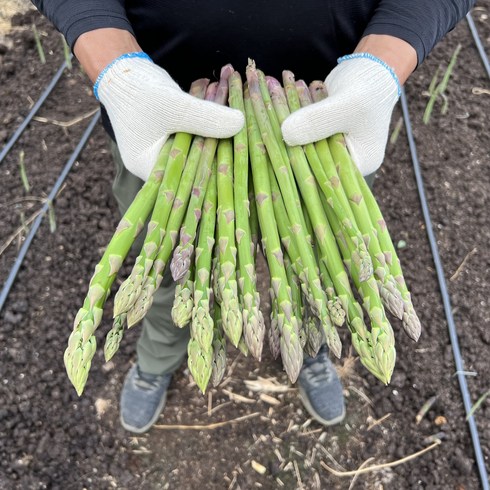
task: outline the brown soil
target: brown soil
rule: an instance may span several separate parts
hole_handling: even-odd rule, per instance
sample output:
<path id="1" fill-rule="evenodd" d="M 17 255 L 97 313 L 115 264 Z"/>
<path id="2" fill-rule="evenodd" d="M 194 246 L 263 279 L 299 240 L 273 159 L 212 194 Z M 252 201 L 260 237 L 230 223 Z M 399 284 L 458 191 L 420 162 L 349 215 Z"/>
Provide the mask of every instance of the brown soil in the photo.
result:
<path id="1" fill-rule="evenodd" d="M 84 296 L 90 275 L 119 218 L 111 193 L 112 167 L 103 130 L 98 126 L 55 203 L 57 231 L 51 234 L 45 222 L 33 243 L 0 318 L 0 489 L 240 489 L 263 488 L 348 489 L 353 479 L 330 475 L 323 463 L 340 470 L 396 460 L 428 446 L 432 435 L 442 438 L 442 444 L 417 459 L 382 471 L 359 476 L 351 488 L 442 489 L 478 489 L 479 482 L 458 384 L 438 284 L 422 218 L 404 129 L 395 143 L 388 146 L 387 157 L 374 186 L 394 240 L 407 243 L 399 253 L 424 329 L 417 345 L 398 329 L 396 333 L 398 358 L 392 383 L 386 388 L 367 373 L 353 356 L 345 356 L 339 366 L 343 373 L 348 416 L 341 425 L 326 429 L 309 419 L 294 388 L 280 393 L 268 393 L 279 401 L 272 405 L 246 386 L 243 381 L 274 378 L 285 388 L 288 383 L 279 363 L 266 358 L 261 364 L 231 351 L 226 383 L 202 397 L 183 366 L 175 377 L 161 424 L 210 424 L 256 413 L 254 417 L 211 430 L 154 429 L 143 437 L 132 437 L 119 426 L 118 398 L 124 376 L 133 360 L 138 328 L 128 332 L 114 361 L 104 365 L 101 348 L 96 355 L 85 394 L 79 399 L 65 376 L 62 355 L 74 316 Z M 407 94 L 434 227 L 449 287 L 466 371 L 475 373 L 467 378 L 473 403 L 490 388 L 488 379 L 490 332 L 488 328 L 490 275 L 489 163 L 490 136 L 487 130 L 490 94 L 473 90 L 490 86 L 467 27 L 463 21 L 434 51 L 408 82 Z M 0 227 L 2 244 L 41 204 L 24 198 L 45 197 L 88 123 L 88 118 L 67 128 L 35 120 L 1 166 Z M 29 26 L 34 21 L 42 32 L 47 64 L 40 65 L 31 29 L 13 29 L 7 46 L 0 47 L 0 146 L 7 141 L 63 60 L 60 36 L 35 12 L 12 18 L 14 26 Z M 77 64 L 63 78 L 38 115 L 64 122 L 89 112 L 97 105 Z M 438 66 L 446 66 L 458 42 L 463 47 L 447 91 L 449 107 L 444 117 L 437 106 L 429 125 L 423 125 L 422 116 L 427 100 L 424 94 Z M 475 414 L 487 467 L 490 454 L 490 404 L 487 398 Z M 486 48 L 490 53 L 490 0 L 479 1 L 473 15 Z M 0 274 L 4 282 L 16 256 L 18 241 L 0 255 Z M 32 189 L 28 195 L 23 189 L 17 162 L 20 149 L 25 151 L 26 170 Z M 419 409 L 433 396 L 439 397 L 419 425 L 414 421 Z M 98 336 L 99 344 L 110 325 L 110 303 Z M 266 291 L 266 276 L 261 263 L 261 287 Z M 252 460 L 264 466 L 264 475 L 255 470 Z M 393 126 L 401 116 L 398 107 L 393 118 Z"/>

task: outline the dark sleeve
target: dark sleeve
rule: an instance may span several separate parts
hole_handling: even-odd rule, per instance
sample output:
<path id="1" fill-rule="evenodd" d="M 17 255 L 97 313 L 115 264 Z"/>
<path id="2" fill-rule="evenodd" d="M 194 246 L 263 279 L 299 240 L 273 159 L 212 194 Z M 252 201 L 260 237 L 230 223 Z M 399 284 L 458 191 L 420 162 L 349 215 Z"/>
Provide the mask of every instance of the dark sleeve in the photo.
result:
<path id="1" fill-rule="evenodd" d="M 100 28 L 118 28 L 126 30 L 134 34 L 131 26 L 127 18 L 124 6 L 124 0 L 32 0 L 32 2 L 42 14 L 44 14 L 65 37 L 71 49 L 77 38 L 82 34 L 89 31 Z"/>
<path id="2" fill-rule="evenodd" d="M 385 34 L 403 39 L 416 49 L 419 65 L 434 47 L 468 12 L 477 0 L 381 0 L 363 35 L 372 34 Z"/>

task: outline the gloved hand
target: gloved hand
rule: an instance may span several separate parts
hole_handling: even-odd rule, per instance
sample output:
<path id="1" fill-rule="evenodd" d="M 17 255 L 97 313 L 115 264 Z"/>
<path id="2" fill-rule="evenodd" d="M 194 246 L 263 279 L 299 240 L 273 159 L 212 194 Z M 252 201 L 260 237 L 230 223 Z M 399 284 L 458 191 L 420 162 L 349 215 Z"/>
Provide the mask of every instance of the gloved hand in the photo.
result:
<path id="1" fill-rule="evenodd" d="M 289 116 L 282 125 L 283 139 L 290 145 L 302 145 L 323 139 L 337 133 L 344 133 L 348 148 L 353 159 L 363 175 L 368 175 L 377 170 L 383 161 L 392 111 L 401 91 L 399 82 L 394 72 L 381 60 L 365 53 L 357 53 L 339 59 L 339 63 L 328 76 L 325 81 L 328 97 L 324 100 L 301 109 Z"/>
<path id="2" fill-rule="evenodd" d="M 109 116 L 124 165 L 133 174 L 146 181 L 150 174 L 161 148 L 170 135 L 176 132 L 186 132 L 207 137 L 225 138 L 233 136 L 241 129 L 244 123 L 243 114 L 239 111 L 198 99 L 184 92 L 165 70 L 153 63 L 145 53 L 129 53 L 118 58 L 103 70 L 94 84 L 94 93 L 106 109 Z"/>

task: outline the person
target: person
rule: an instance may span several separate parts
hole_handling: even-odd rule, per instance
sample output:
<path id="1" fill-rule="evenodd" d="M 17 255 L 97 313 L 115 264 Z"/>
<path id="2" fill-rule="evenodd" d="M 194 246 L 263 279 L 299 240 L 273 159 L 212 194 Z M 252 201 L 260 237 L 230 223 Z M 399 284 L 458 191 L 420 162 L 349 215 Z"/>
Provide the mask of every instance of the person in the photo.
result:
<path id="1" fill-rule="evenodd" d="M 32 0 L 63 34 L 94 86 L 94 92 L 103 107 L 103 124 L 114 141 L 113 150 L 117 169 L 113 187 L 121 212 L 125 210 L 150 172 L 159 151 L 169 135 L 178 131 L 220 138 L 232 137 L 244 124 L 243 114 L 235 110 L 192 97 L 184 92 L 195 78 L 213 78 L 227 62 L 243 73 L 249 56 L 265 74 L 280 78 L 282 70 L 287 69 L 306 81 L 326 78 L 327 99 L 295 112 L 284 121 L 282 128 L 284 140 L 291 145 L 306 144 L 342 131 L 355 162 L 364 175 L 372 176 L 383 160 L 392 111 L 405 81 L 439 41 L 473 6 L 475 0 L 408 0 L 340 0 L 291 2 L 282 0 L 231 2 L 182 0 L 178 2 L 150 0 Z M 144 433 L 153 425 L 163 409 L 172 375 L 185 358 L 188 332 L 173 326 L 170 314 L 174 287 L 171 276 L 166 274 L 152 308 L 145 319 L 137 347 L 137 361 L 126 377 L 121 396 L 121 423 L 128 431 Z M 298 380 L 299 390 L 305 407 L 315 419 L 326 425 L 338 423 L 344 419 L 345 407 L 341 384 L 324 346 L 316 358 L 306 358 Z"/>

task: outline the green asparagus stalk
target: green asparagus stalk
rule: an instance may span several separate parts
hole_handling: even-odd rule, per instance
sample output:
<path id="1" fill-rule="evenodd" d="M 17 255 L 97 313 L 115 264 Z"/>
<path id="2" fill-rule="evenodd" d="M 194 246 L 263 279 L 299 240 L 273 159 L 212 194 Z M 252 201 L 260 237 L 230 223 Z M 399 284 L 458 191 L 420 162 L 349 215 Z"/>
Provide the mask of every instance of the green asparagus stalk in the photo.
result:
<path id="1" fill-rule="evenodd" d="M 351 240 L 356 250 L 356 256 L 359 260 L 354 260 L 352 265 L 358 268 L 358 274 L 361 281 L 368 279 L 373 273 L 372 261 L 357 225 L 343 207 L 330 181 L 327 177 L 320 159 L 317 152 L 316 146 L 312 143 L 303 146 L 309 164 L 318 184 L 324 195 L 329 206 L 339 221 L 341 228 L 346 240 Z M 284 81 L 284 85 L 290 110 L 293 112 L 312 103 L 311 97 L 307 86 L 302 80 L 295 83 L 293 73 L 286 71 L 283 73 Z"/>
<path id="2" fill-rule="evenodd" d="M 68 346 L 64 354 L 64 361 L 68 376 L 79 396 L 82 393 L 88 377 L 92 359 L 96 349 L 96 341 L 94 333 L 100 323 L 104 304 L 110 293 L 110 288 L 135 239 L 144 226 L 144 222 L 149 215 L 155 202 L 173 141 L 170 137 L 162 149 L 150 177 L 138 193 L 130 206 L 119 223 L 115 233 L 108 245 L 102 258 L 95 268 L 83 306 L 77 313 L 74 323 L 74 327 L 68 341 Z"/>
<path id="3" fill-rule="evenodd" d="M 396 282 L 396 285 L 403 299 L 403 313 L 402 324 L 407 334 L 416 342 L 420 336 L 421 330 L 420 321 L 416 313 L 411 300 L 411 296 L 405 281 L 397 253 L 392 241 L 380 209 L 369 187 L 360 172 L 355 171 L 356 177 L 371 218 L 372 225 L 375 229 L 379 243 L 384 255 L 390 271 Z"/>
<path id="4" fill-rule="evenodd" d="M 217 175 L 218 205 L 217 214 L 219 266 L 218 286 L 221 303 L 221 311 L 222 323 L 224 331 L 234 346 L 237 347 L 242 335 L 243 327 L 238 296 L 238 286 L 236 272 L 236 261 L 237 251 L 235 239 L 235 218 L 233 184 L 233 146 L 230 139 L 219 140 L 218 148 Z"/>
<path id="5" fill-rule="evenodd" d="M 128 326 L 130 327 L 136 324 L 145 316 L 153 301 L 153 295 L 160 284 L 167 264 L 177 241 L 179 229 L 189 206 L 192 194 L 194 198 L 200 191 L 203 182 L 207 181 L 209 170 L 206 160 L 201 158 L 204 146 L 204 137 L 195 136 L 188 154 L 185 170 L 182 175 L 167 224 L 165 235 L 151 270 L 140 289 L 138 297 L 128 313 Z M 217 91 L 217 83 L 212 83 L 207 86 L 205 100 L 214 101 Z"/>
<path id="6" fill-rule="evenodd" d="M 214 323 L 211 314 L 211 303 L 212 299 L 210 279 L 211 275 L 212 257 L 215 241 L 216 208 L 217 200 L 216 164 L 213 164 L 212 173 L 208 184 L 203 205 L 203 212 L 200 226 L 198 242 L 196 249 L 194 292 L 194 306 L 192 312 L 191 337 L 197 340 L 201 348 L 204 350 L 212 349 Z"/>
<path id="7" fill-rule="evenodd" d="M 114 316 L 128 311 L 134 304 L 140 295 L 143 284 L 153 265 L 166 232 L 167 223 L 176 195 L 186 162 L 193 135 L 181 132 L 176 134 L 174 142 L 156 203 L 153 210 L 144 244 L 140 253 L 128 278 L 124 281 L 115 297 L 114 306 Z M 201 79 L 196 81 L 191 85 L 190 94 L 200 98 L 204 98 L 209 79 Z"/>
<path id="8" fill-rule="evenodd" d="M 317 187 L 302 148 L 298 146 L 293 147 L 287 146 L 288 155 L 306 207 L 316 240 L 321 250 L 321 260 L 324 260 L 327 266 L 332 268 L 332 276 L 334 271 L 339 276 L 340 280 L 344 280 L 345 271 L 341 260 L 338 255 L 334 237 L 329 236 L 330 228 L 322 206 Z M 327 300 L 324 295 L 320 319 L 325 332 L 326 341 L 330 348 L 336 355 L 340 355 L 341 342 L 337 332 L 331 321 L 327 305 Z M 282 123 L 290 113 L 281 85 L 275 80 L 269 78 L 269 90 L 278 119 Z M 321 290 L 320 278 L 319 281 Z"/>
<path id="9" fill-rule="evenodd" d="M 306 354 L 311 357 L 316 357 L 320 349 L 324 342 L 323 332 L 318 324 L 318 319 L 308 311 L 308 308 L 306 308 L 306 314 L 303 322 L 304 328 L 306 335 L 306 343 L 304 349 Z"/>
<path id="10" fill-rule="evenodd" d="M 124 328 L 126 321 L 126 314 L 124 313 L 117 316 L 114 320 L 112 329 L 107 333 L 104 348 L 104 353 L 105 361 L 108 362 L 115 354 L 119 348 L 122 339 L 124 334 Z"/>
<path id="11" fill-rule="evenodd" d="M 314 313 L 318 315 L 326 332 L 328 342 L 332 351 L 336 356 L 340 356 L 341 344 L 338 334 L 333 327 L 328 313 L 326 296 L 322 289 L 318 270 L 311 246 L 308 242 L 304 225 L 302 225 L 301 212 L 294 201 L 287 200 L 285 203 L 297 246 L 299 250 L 301 258 L 308 281 L 308 287 L 314 300 L 311 305 Z M 291 183 L 293 178 L 288 171 L 289 163 L 285 161 L 279 147 L 279 143 L 275 138 L 264 106 L 254 63 L 250 62 L 247 68 L 247 78 L 255 116 L 265 145 L 274 169 L 283 196 L 294 196 Z"/>
<path id="12" fill-rule="evenodd" d="M 379 292 L 385 306 L 397 317 L 402 319 L 404 307 L 402 296 L 397 289 L 396 283 L 394 278 L 390 271 L 385 258 L 380 248 L 377 237 L 373 230 L 369 225 L 368 213 L 364 204 L 360 203 L 355 212 L 353 212 L 354 220 L 361 220 L 358 226 L 363 234 L 365 240 L 368 245 L 370 254 L 375 268 L 374 272 L 378 282 Z M 314 91 L 316 100 L 322 100 L 326 95 L 324 87 L 321 83 L 316 83 L 310 87 Z M 330 168 L 335 167 L 330 153 L 325 150 L 327 155 L 326 160 L 330 160 L 327 164 Z M 306 101 L 308 92 L 304 89 L 302 92 L 305 105 L 310 103 Z M 357 168 L 354 164 L 352 172 L 358 172 Z M 351 179 L 352 175 L 345 177 Z M 359 280 L 364 280 L 361 276 Z"/>
<path id="13" fill-rule="evenodd" d="M 225 372 L 226 364 L 226 340 L 222 329 L 221 312 L 219 305 L 214 304 L 214 322 L 213 345 L 213 354 L 212 367 L 211 382 L 214 387 L 218 386 L 222 380 Z"/>
<path id="14" fill-rule="evenodd" d="M 344 250 L 343 255 L 351 258 L 345 261 L 349 266 L 353 280 L 363 300 L 363 305 L 371 320 L 371 331 L 368 332 L 362 318 L 362 313 L 358 304 L 351 301 L 352 296 L 341 294 L 333 275 L 331 276 L 343 305 L 347 312 L 348 318 L 348 324 L 352 334 L 352 341 L 355 348 L 360 355 L 361 362 L 376 376 L 384 383 L 388 383 L 392 373 L 395 361 L 394 337 L 392 329 L 385 315 L 383 305 L 379 296 L 378 285 L 372 277 L 368 280 L 361 281 L 357 273 L 357 268 L 352 267 L 352 256 L 353 250 L 351 241 L 345 239 L 340 231 L 340 224 L 336 216 L 330 213 L 329 220 L 336 236 L 339 247 Z M 335 156 L 329 140 L 329 151 L 324 158 L 330 168 L 335 168 L 339 175 L 343 170 L 339 161 Z M 349 183 L 340 177 L 341 184 L 348 197 L 350 189 Z M 359 223 L 359 217 L 351 207 L 354 222 L 356 222 L 364 236 L 364 230 Z M 322 91 L 314 92 L 318 101 L 322 98 Z M 334 164 L 327 161 L 332 154 Z M 345 300 L 349 301 L 346 309 Z"/>
<path id="15" fill-rule="evenodd" d="M 187 213 L 182 227 L 180 233 L 180 242 L 175 250 L 170 266 L 173 278 L 177 280 L 183 277 L 190 264 L 194 251 L 194 243 L 201 214 L 201 209 L 205 190 L 207 186 L 207 180 L 202 183 L 202 188 L 198 191 L 194 189 Z M 233 67 L 229 64 L 222 67 L 217 91 L 214 102 L 222 105 L 226 103 L 228 96 L 228 79 L 234 71 Z M 209 170 L 215 155 L 218 142 L 216 138 L 206 138 L 203 150 L 203 158 L 207 160 Z M 194 192 L 197 193 L 194 199 Z"/>
<path id="16" fill-rule="evenodd" d="M 298 322 L 293 310 L 291 299 L 291 291 L 288 284 L 277 226 L 274 216 L 267 166 L 266 151 L 255 116 L 249 91 L 245 89 L 245 109 L 249 144 L 250 158 L 256 202 L 263 247 L 268 263 L 271 279 L 271 294 L 273 311 L 277 312 L 274 319 L 277 323 L 277 329 L 271 325 L 271 331 L 280 333 L 280 349 L 284 367 L 292 383 L 296 380 L 302 365 L 303 355 L 299 340 Z M 274 342 L 270 346 L 274 353 Z M 277 342 L 277 337 L 272 341 Z"/>
<path id="17" fill-rule="evenodd" d="M 259 84 L 260 91 L 269 122 L 270 126 L 269 127 L 273 134 L 277 142 L 282 142 L 282 135 L 281 126 L 278 118 L 273 106 L 268 89 L 265 75 L 261 70 L 255 69 Z M 300 193 L 294 180 L 291 166 L 285 144 L 279 144 L 278 146 L 282 156 L 283 161 L 287 167 L 289 176 L 291 176 L 291 187 L 295 202 L 298 209 L 301 207 Z M 303 214 L 300 213 L 301 224 L 307 232 L 306 225 Z M 311 244 L 312 238 L 308 232 L 307 234 L 307 239 Z"/>
<path id="18" fill-rule="evenodd" d="M 262 351 L 265 332 L 265 323 L 260 309 L 260 298 L 256 286 L 255 262 L 253 252 L 250 246 L 252 241 L 249 220 L 248 178 L 249 174 L 247 129 L 245 126 L 233 139 L 234 150 L 233 161 L 233 168 L 234 172 L 233 179 L 236 184 L 234 188 L 234 200 L 236 227 L 235 232 L 238 256 L 239 276 L 238 282 L 241 294 L 240 298 L 243 320 L 243 336 L 250 352 L 256 359 L 260 360 Z M 242 81 L 238 72 L 234 72 L 229 79 L 229 103 L 230 107 L 237 109 L 244 113 L 243 90 Z"/>
<path id="19" fill-rule="evenodd" d="M 251 252 L 255 263 L 257 258 L 257 254 L 260 236 L 259 235 L 259 228 L 257 212 L 255 199 L 255 195 L 253 189 L 253 181 L 251 176 L 251 172 L 249 170 L 249 177 L 248 181 L 249 185 L 249 208 L 250 212 L 249 221 L 250 225 L 251 245 Z"/>
<path id="20" fill-rule="evenodd" d="M 379 293 L 378 284 L 375 280 L 360 282 L 359 291 L 363 299 L 363 305 L 371 320 L 371 338 L 374 355 L 385 383 L 389 383 L 394 366 L 396 356 L 394 344 L 394 336 L 392 328 L 386 317 Z M 337 134 L 328 139 L 332 155 L 336 163 L 341 181 L 345 191 L 351 203 L 351 207 L 359 227 L 365 236 L 372 257 L 375 250 L 374 242 L 378 243 L 372 231 L 370 218 L 366 211 L 363 199 L 359 189 L 355 175 L 352 171 L 353 164 L 348 153 L 343 135 Z M 375 273 L 379 267 L 375 264 Z"/>
<path id="21" fill-rule="evenodd" d="M 192 318 L 192 312 L 194 304 L 194 276 L 195 268 L 192 263 L 185 275 L 177 284 L 175 290 L 175 295 L 171 313 L 172 319 L 176 327 L 183 328 L 188 325 Z"/>
<path id="22" fill-rule="evenodd" d="M 284 263 L 289 286 L 291 291 L 291 299 L 294 313 L 297 319 L 300 344 L 301 348 L 304 348 L 306 341 L 306 337 L 304 333 L 303 321 L 305 308 L 303 304 L 301 287 L 299 278 L 294 272 L 291 260 L 286 253 L 284 256 Z"/>
<path id="23" fill-rule="evenodd" d="M 172 274 L 175 280 L 183 278 L 190 264 L 194 251 L 194 243 L 201 212 L 202 204 L 218 142 L 216 138 L 205 138 L 199 161 L 198 169 L 186 211 L 184 221 L 180 230 L 180 242 L 175 249 L 171 265 Z M 164 271 L 174 247 L 177 236 L 172 230 L 170 236 L 171 240 L 164 240 L 153 266 L 146 280 L 139 298 L 132 309 L 128 314 L 128 325 L 132 325 L 143 319 L 153 302 L 153 295 L 161 283 Z M 228 92 L 228 78 L 233 71 L 232 65 L 227 65 L 221 69 L 221 76 L 214 99 L 214 102 L 222 105 L 226 103 Z"/>
<path id="24" fill-rule="evenodd" d="M 272 288 L 270 287 L 269 292 L 271 304 L 270 327 L 268 333 L 268 339 L 269 349 L 274 359 L 277 359 L 281 353 L 281 334 L 279 328 L 279 320 L 278 301 Z M 298 331 L 298 347 L 301 347 L 299 340 L 299 325 L 297 325 Z"/>
<path id="25" fill-rule="evenodd" d="M 205 393 L 208 384 L 211 377 L 213 364 L 213 349 L 208 349 L 206 350 L 201 347 L 196 339 L 190 338 L 188 345 L 188 367 L 195 381 L 202 393 Z"/>

